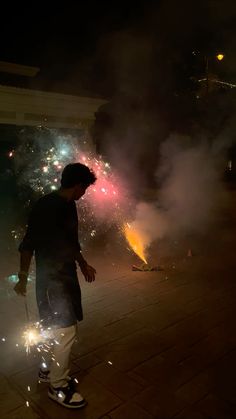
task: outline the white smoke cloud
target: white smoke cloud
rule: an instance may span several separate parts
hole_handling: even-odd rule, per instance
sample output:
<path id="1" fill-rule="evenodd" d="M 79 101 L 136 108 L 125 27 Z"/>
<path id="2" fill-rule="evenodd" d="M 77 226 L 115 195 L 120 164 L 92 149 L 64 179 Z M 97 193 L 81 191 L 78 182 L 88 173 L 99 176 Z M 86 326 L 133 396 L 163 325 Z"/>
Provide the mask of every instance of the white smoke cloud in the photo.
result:
<path id="1" fill-rule="evenodd" d="M 137 204 L 135 218 L 132 224 L 144 239 L 146 248 L 155 240 L 175 234 L 195 231 L 200 232 L 205 230 L 210 222 L 215 220 L 219 209 L 224 201 L 224 190 L 221 179 L 223 173 L 222 166 L 222 162 L 220 157 L 216 158 L 211 146 L 201 143 L 191 144 L 188 137 L 175 136 L 171 135 L 161 146 L 161 156 L 160 165 L 156 175 L 159 182 L 161 179 L 161 186 L 158 192 L 158 198 L 156 202 L 152 203 L 141 202 Z"/>

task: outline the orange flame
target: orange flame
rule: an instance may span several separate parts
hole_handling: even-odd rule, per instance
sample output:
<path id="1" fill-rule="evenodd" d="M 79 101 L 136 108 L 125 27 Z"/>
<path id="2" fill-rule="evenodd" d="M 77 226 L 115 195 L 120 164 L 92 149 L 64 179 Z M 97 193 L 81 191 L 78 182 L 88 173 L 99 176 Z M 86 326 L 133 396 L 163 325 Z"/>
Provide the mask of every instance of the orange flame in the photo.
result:
<path id="1" fill-rule="evenodd" d="M 126 239 L 133 250 L 140 258 L 142 260 L 147 264 L 147 261 L 145 257 L 145 248 L 142 238 L 143 240 L 141 233 L 139 232 L 132 226 L 128 223 L 125 223 L 123 227 L 124 232 Z"/>

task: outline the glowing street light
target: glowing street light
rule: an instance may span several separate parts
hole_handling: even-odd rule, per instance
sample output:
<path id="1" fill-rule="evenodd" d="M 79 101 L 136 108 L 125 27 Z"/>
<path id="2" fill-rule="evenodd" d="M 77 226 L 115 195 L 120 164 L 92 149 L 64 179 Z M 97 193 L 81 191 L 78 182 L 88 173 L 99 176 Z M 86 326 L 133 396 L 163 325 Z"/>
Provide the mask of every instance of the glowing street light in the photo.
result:
<path id="1" fill-rule="evenodd" d="M 213 56 L 206 56 L 206 70 L 205 68 L 206 76 L 206 97 L 208 97 L 209 87 L 209 60 L 213 58 Z M 220 53 L 215 56 L 216 57 L 218 61 L 222 61 L 224 58 L 224 54 L 222 53 Z"/>
<path id="2" fill-rule="evenodd" d="M 224 54 L 220 53 L 215 57 L 220 61 L 222 61 L 224 58 Z"/>

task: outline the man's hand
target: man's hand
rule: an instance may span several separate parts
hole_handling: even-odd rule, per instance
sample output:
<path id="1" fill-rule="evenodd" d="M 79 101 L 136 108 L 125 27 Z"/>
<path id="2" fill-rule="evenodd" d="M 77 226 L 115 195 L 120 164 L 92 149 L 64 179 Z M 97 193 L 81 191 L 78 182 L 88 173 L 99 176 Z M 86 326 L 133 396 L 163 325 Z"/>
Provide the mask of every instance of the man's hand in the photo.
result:
<path id="1" fill-rule="evenodd" d="M 91 266 L 86 263 L 84 263 L 80 265 L 81 272 L 82 272 L 87 282 L 91 282 L 95 281 L 95 278 L 96 270 Z"/>
<path id="2" fill-rule="evenodd" d="M 19 280 L 15 286 L 14 288 L 15 292 L 19 295 L 26 296 L 27 280 L 28 275 L 25 273 L 19 273 L 18 276 Z"/>

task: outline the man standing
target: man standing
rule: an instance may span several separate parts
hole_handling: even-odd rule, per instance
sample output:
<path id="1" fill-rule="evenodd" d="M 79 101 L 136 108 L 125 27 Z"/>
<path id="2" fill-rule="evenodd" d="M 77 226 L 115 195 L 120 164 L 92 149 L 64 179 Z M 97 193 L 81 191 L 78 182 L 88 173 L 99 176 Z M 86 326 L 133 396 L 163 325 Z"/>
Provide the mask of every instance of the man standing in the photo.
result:
<path id="1" fill-rule="evenodd" d="M 61 188 L 57 191 L 45 195 L 35 204 L 31 212 L 25 236 L 19 247 L 20 255 L 20 263 L 19 280 L 14 289 L 17 294 L 25 296 L 29 269 L 33 254 L 35 254 L 36 268 L 36 296 L 40 319 L 44 327 L 51 327 L 54 331 L 54 336 L 58 344 L 54 346 L 54 355 L 55 361 L 51 363 L 50 371 L 44 362 L 39 372 L 39 380 L 50 383 L 48 396 L 60 404 L 69 408 L 79 408 L 85 406 L 86 400 L 76 391 L 75 384 L 69 376 L 69 360 L 72 346 L 76 337 L 77 321 L 81 321 L 83 317 L 81 302 L 81 291 L 77 276 L 76 265 L 77 261 L 87 282 L 94 282 L 96 272 L 94 268 L 87 264 L 81 253 L 81 249 L 78 240 L 78 221 L 75 201 L 80 199 L 85 193 L 86 189 L 96 181 L 96 175 L 86 166 L 79 163 L 67 165 L 62 172 L 61 183 Z"/>

